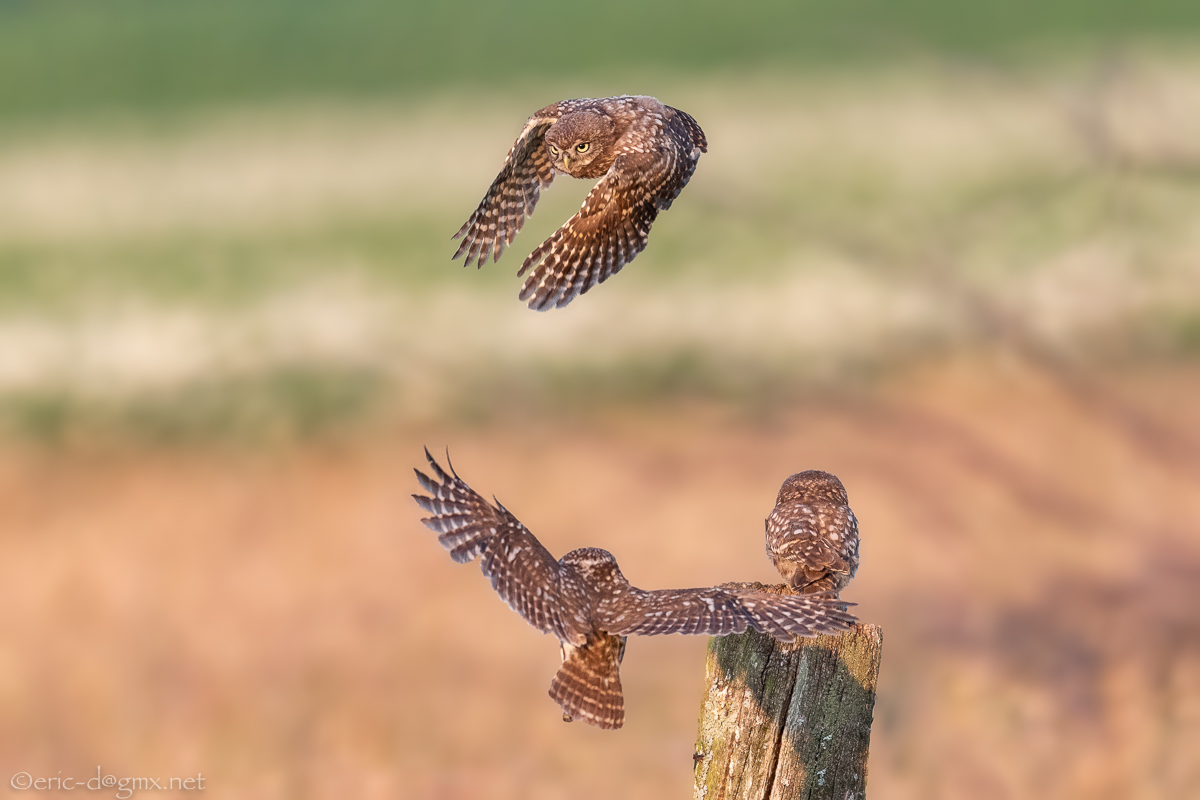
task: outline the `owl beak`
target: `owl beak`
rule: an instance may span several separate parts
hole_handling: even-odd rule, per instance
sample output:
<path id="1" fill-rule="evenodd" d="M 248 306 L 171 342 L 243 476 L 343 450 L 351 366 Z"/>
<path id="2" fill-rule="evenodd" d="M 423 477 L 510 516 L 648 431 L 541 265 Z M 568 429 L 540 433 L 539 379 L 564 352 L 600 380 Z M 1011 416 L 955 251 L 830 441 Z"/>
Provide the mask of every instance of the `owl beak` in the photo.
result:
<path id="1" fill-rule="evenodd" d="M 563 156 L 564 171 L 569 171 L 570 165 L 570 158 L 566 156 Z"/>

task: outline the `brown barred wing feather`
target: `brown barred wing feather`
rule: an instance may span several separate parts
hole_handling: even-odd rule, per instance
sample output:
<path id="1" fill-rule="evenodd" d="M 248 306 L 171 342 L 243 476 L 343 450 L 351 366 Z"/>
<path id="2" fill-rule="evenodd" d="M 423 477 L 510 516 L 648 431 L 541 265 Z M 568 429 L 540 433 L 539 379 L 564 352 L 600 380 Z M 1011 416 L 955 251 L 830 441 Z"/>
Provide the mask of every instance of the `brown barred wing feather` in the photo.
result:
<path id="1" fill-rule="evenodd" d="M 748 626 L 783 641 L 790 641 L 797 636 L 814 636 L 820 633 L 836 633 L 847 629 L 855 618 L 846 612 L 846 603 L 824 596 L 781 595 L 756 592 L 738 593 L 715 588 L 651 591 L 630 588 L 602 601 L 598 608 L 597 621 L 602 630 L 619 635 L 693 634 L 717 636 L 743 632 Z"/>
<path id="2" fill-rule="evenodd" d="M 451 471 L 447 474 L 426 450 L 433 478 L 416 469 L 417 479 L 430 496 L 412 495 L 417 503 L 433 515 L 421 520 L 426 526 L 439 533 L 439 541 L 457 562 L 468 562 L 481 555 L 481 569 L 503 601 L 539 631 L 565 638 L 560 612 L 558 563 L 537 539 L 503 506 L 489 504 Z"/>
<path id="3" fill-rule="evenodd" d="M 558 582 L 559 568 L 558 563 L 533 535 L 509 512 L 500 505 L 504 521 L 483 553 L 481 567 L 484 575 L 490 579 L 493 588 L 504 602 L 538 630 L 556 635 L 560 640 L 566 636 L 560 614 L 562 606 L 559 600 Z"/>
<path id="4" fill-rule="evenodd" d="M 763 593 L 752 593 L 739 596 L 740 601 L 750 620 L 750 625 L 760 632 L 770 635 L 781 641 L 789 641 L 796 636 L 812 637 L 821 634 L 837 634 L 850 628 L 857 619 L 846 611 L 848 604 L 831 597 L 816 595 L 783 595 Z"/>
<path id="5" fill-rule="evenodd" d="M 602 600 L 597 609 L 597 624 L 605 631 L 619 635 L 658 635 L 665 634 L 722 635 L 744 632 L 749 621 L 737 597 L 720 589 L 709 588 L 645 591 L 630 587 Z"/>
<path id="6" fill-rule="evenodd" d="M 521 229 L 526 218 L 532 215 L 541 191 L 552 184 L 555 174 L 546 152 L 544 133 L 563 113 L 558 105 L 540 111 L 530 118 L 506 157 L 500 172 L 491 185 L 480 204 L 453 238 L 462 240 L 452 259 L 465 255 L 464 266 L 475 260 L 481 268 L 490 255 L 495 262 Z"/>
<path id="7" fill-rule="evenodd" d="M 678 159 L 673 150 L 619 155 L 609 171 L 592 189 L 578 212 L 529 255 L 517 275 L 523 275 L 532 269 L 518 296 L 537 311 L 564 305 L 614 274 L 645 248 L 651 227 L 660 209 L 666 207 L 682 187 L 675 173 Z"/>
<path id="8" fill-rule="evenodd" d="M 421 486 L 430 496 L 413 494 L 413 498 L 421 508 L 432 515 L 420 521 L 438 534 L 439 543 L 449 551 L 453 560 L 458 563 L 470 562 L 482 553 L 500 520 L 498 512 L 453 472 L 447 473 L 426 449 L 425 454 L 433 474 L 432 478 L 419 470 L 413 470 Z"/>
<path id="9" fill-rule="evenodd" d="M 666 119 L 665 134 L 676 143 L 679 149 L 679 155 L 657 193 L 656 206 L 661 211 L 669 209 L 673 201 L 681 192 L 691 178 L 697 166 L 699 157 L 707 148 L 707 142 L 703 131 L 693 118 L 684 112 L 668 107 L 672 113 Z"/>
<path id="10" fill-rule="evenodd" d="M 686 146 L 681 148 L 693 160 L 693 167 L 700 154 L 707 152 L 707 142 L 705 134 L 695 119 L 685 112 L 675 108 L 666 106 L 670 113 L 667 117 L 666 133 L 682 145 L 686 143 L 691 145 L 690 153 Z"/>

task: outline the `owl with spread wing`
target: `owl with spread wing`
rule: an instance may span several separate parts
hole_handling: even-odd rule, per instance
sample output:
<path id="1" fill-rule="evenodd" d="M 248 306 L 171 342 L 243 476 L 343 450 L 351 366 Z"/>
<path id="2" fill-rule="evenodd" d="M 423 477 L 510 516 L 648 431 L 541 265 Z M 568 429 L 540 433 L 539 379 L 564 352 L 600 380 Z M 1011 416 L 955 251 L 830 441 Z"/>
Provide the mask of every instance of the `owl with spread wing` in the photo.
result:
<path id="1" fill-rule="evenodd" d="M 598 179 L 579 211 L 526 258 L 517 275 L 529 274 L 518 297 L 539 311 L 566 305 L 573 299 L 614 274 L 645 248 L 651 226 L 660 211 L 667 210 L 688 182 L 708 144 L 703 131 L 691 116 L 647 96 L 625 96 L 608 98 L 564 100 L 541 109 L 530 117 L 480 204 L 454 237 L 462 240 L 453 258 L 464 256 L 466 265 L 475 260 L 480 268 L 490 256 L 495 262 L 533 212 L 542 190 L 550 186 L 557 172 L 579 178 Z"/>
<path id="2" fill-rule="evenodd" d="M 412 495 L 421 508 L 432 516 L 422 519 L 457 563 L 480 559 L 482 572 L 502 599 L 536 629 L 553 635 L 560 641 L 562 664 L 551 683 L 550 696 L 561 706 L 564 720 L 580 719 L 603 729 L 621 728 L 625 717 L 619 669 L 628 635 L 689 634 L 714 636 L 744 632 L 748 627 L 787 643 L 797 637 L 844 631 L 855 622 L 843 602 L 821 595 L 776 594 L 719 587 L 648 591 L 631 586 L 610 553 L 598 548 L 579 548 L 556 560 L 523 524 L 500 503 L 490 504 L 461 480 L 452 469 L 447 473 L 425 450 L 432 476 L 416 470 L 417 479 L 428 495 Z"/>

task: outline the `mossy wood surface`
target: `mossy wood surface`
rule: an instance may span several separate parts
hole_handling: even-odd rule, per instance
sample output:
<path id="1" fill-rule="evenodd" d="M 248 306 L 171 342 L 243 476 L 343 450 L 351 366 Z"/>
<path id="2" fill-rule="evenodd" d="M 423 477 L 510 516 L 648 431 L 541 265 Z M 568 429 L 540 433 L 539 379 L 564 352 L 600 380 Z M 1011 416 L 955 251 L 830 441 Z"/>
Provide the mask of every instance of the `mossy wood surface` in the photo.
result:
<path id="1" fill-rule="evenodd" d="M 838 636 L 821 636 L 784 644 L 754 631 L 712 639 L 709 643 L 704 696 L 696 751 L 695 799 L 700 800 L 787 800 L 791 798 L 848 800 L 865 798 L 869 741 L 882 648 L 882 630 L 876 625 L 860 624 Z"/>

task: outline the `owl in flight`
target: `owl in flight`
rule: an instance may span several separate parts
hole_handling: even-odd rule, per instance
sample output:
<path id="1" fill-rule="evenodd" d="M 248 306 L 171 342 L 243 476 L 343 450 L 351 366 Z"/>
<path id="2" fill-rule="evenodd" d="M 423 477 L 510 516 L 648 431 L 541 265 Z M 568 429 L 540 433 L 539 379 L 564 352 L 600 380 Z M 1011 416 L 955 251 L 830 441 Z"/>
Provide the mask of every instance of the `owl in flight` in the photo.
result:
<path id="1" fill-rule="evenodd" d="M 445 472 L 426 450 L 432 478 L 416 469 L 417 480 L 429 496 L 413 494 L 415 501 L 432 516 L 423 519 L 455 561 L 463 564 L 481 556 L 482 571 L 502 599 L 536 629 L 559 638 L 563 663 L 551 682 L 550 695 L 562 708 L 564 720 L 581 719 L 600 728 L 615 729 L 623 726 L 624 710 L 619 668 L 628 635 L 686 634 L 721 635 L 742 632 L 748 627 L 786 642 L 796 637 L 844 631 L 855 621 L 842 601 L 818 595 L 781 595 L 717 588 L 645 591 L 629 585 L 610 552 L 596 548 L 577 549 L 557 560 L 503 505 L 488 503 L 453 472 Z"/>
<path id="2" fill-rule="evenodd" d="M 857 521 L 849 506 L 845 488 L 836 476 L 816 469 L 791 475 L 781 487 L 775 507 L 766 521 L 766 550 L 773 563 L 790 586 L 803 594 L 828 593 L 836 596 L 849 582 L 859 566 Z"/>
<path id="3" fill-rule="evenodd" d="M 531 271 L 518 296 L 536 310 L 561 307 L 618 271 L 645 248 L 651 226 L 660 211 L 668 209 L 690 179 L 707 144 L 703 131 L 691 116 L 647 96 L 624 96 L 611 98 L 566 100 L 543 108 L 530 117 L 481 203 L 454 237 L 462 240 L 453 258 L 465 255 L 465 265 L 475 260 L 480 268 L 490 255 L 495 262 L 533 212 L 541 190 L 549 187 L 558 171 L 577 178 L 599 178 L 579 211 L 526 258 L 517 275 Z"/>

